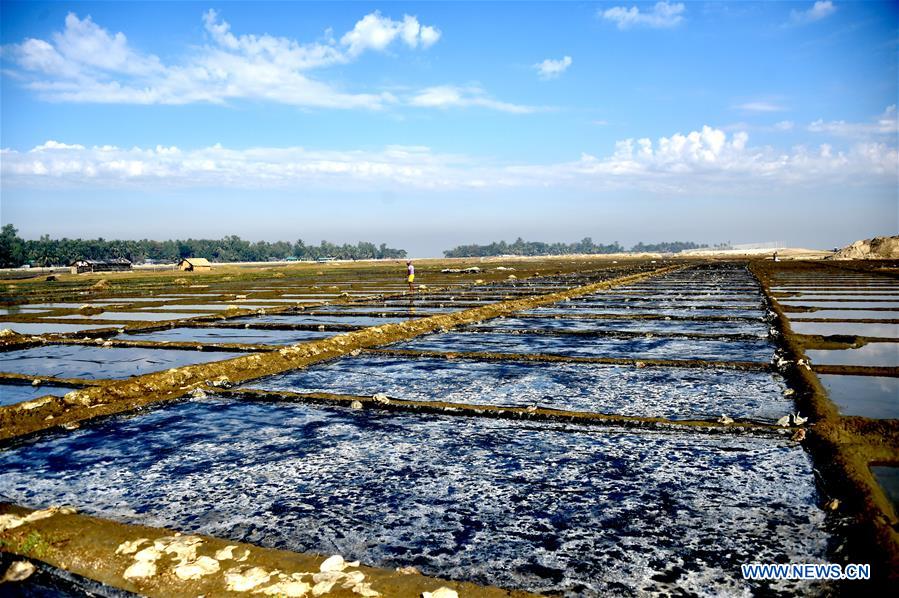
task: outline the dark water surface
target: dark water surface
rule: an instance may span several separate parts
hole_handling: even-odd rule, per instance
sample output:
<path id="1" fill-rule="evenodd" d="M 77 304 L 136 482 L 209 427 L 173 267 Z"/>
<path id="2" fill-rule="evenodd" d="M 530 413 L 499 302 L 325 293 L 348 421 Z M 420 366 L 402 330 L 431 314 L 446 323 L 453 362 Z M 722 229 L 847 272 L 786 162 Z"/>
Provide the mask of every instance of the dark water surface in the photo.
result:
<path id="1" fill-rule="evenodd" d="M 272 330 L 233 328 L 193 328 L 186 327 L 162 330 L 139 334 L 122 334 L 115 337 L 123 340 L 165 342 L 194 342 L 208 344 L 235 343 L 285 345 L 329 337 L 338 333 L 334 332 L 307 331 L 301 330 Z"/>
<path id="2" fill-rule="evenodd" d="M 516 353 L 534 353 L 584 357 L 643 358 L 686 360 L 690 359 L 748 361 L 769 362 L 773 355 L 773 346 L 766 340 L 725 341 L 670 338 L 663 337 L 623 339 L 570 336 L 558 336 L 531 334 L 510 334 L 483 332 L 449 332 L 429 335 L 394 345 L 393 348 L 433 351 Z"/>
<path id="3" fill-rule="evenodd" d="M 808 455 L 797 444 L 768 438 L 625 432 L 458 417 L 403 415 L 306 406 L 211 399 L 184 402 L 138 416 L 113 418 L 65 435 L 49 436 L 0 453 L 0 494 L 25 505 L 77 504 L 83 511 L 125 521 L 165 526 L 286 549 L 334 553 L 384 567 L 415 565 L 428 574 L 537 591 L 561 591 L 573 596 L 675 589 L 707 595 L 737 594 L 753 588 L 738 575 L 740 563 L 826 561 L 829 538 Z M 770 582 L 781 589 L 809 593 L 808 584 Z"/>
<path id="4" fill-rule="evenodd" d="M 22 385 L 18 384 L 6 384 L 0 383 L 0 406 L 13 404 L 34 399 L 48 395 L 58 396 L 62 396 L 76 388 L 73 387 L 47 386 L 48 385 L 33 386 L 29 384 Z"/>
<path id="5" fill-rule="evenodd" d="M 380 392 L 399 399 L 507 406 L 537 405 L 548 408 L 675 419 L 714 419 L 722 414 L 771 422 L 790 412 L 793 403 L 782 395 L 786 387 L 780 375 L 758 372 L 742 372 L 734 370 L 673 368 L 638 368 L 587 364 L 454 361 L 440 359 L 413 359 L 362 355 L 247 383 L 246 388 L 300 392 L 329 392 L 370 396 Z"/>
<path id="6" fill-rule="evenodd" d="M 37 376 L 95 379 L 105 378 L 120 379 L 187 365 L 222 360 L 246 354 L 227 352 L 205 352 L 168 349 L 122 348 L 69 345 L 51 345 L 0 353 L 0 371 Z"/>
<path id="7" fill-rule="evenodd" d="M 855 415 L 873 418 L 899 418 L 899 378 L 874 376 L 832 375 L 817 375 L 827 391 L 829 398 L 838 406 L 841 413 L 845 415 Z"/>

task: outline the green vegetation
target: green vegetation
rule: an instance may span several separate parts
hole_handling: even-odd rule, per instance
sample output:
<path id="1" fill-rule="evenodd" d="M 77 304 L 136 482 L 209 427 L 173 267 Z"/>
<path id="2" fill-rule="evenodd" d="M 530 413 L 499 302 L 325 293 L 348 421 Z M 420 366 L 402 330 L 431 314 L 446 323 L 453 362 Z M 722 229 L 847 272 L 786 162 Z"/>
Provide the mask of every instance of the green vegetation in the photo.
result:
<path id="1" fill-rule="evenodd" d="M 538 256 L 576 254 L 602 254 L 619 253 L 627 251 L 617 241 L 607 245 L 594 243 L 589 236 L 578 242 L 568 244 L 560 243 L 528 242 L 519 237 L 514 243 L 509 244 L 504 241 L 494 242 L 488 245 L 462 245 L 443 252 L 446 258 L 495 256 L 504 255 Z M 651 252 L 674 253 L 686 250 L 703 248 L 708 246 L 689 242 L 674 241 L 651 244 L 638 243 L 631 248 L 630 252 Z"/>
<path id="2" fill-rule="evenodd" d="M 22 554 L 35 556 L 39 558 L 45 556 L 50 548 L 50 544 L 38 531 L 32 531 L 29 534 L 21 544 L 19 551 Z"/>
<path id="3" fill-rule="evenodd" d="M 337 245 L 323 240 L 318 246 L 305 244 L 301 239 L 293 243 L 281 241 L 271 243 L 263 241 L 252 243 L 232 234 L 219 240 L 197 239 L 157 241 L 147 240 L 117 240 L 51 239 L 46 235 L 37 240 L 24 240 L 19 237 L 17 229 L 11 224 L 6 224 L 0 232 L 0 267 L 15 267 L 25 264 L 36 266 L 51 266 L 66 265 L 77 259 L 96 259 L 125 258 L 135 263 L 151 260 L 161 263 L 172 263 L 184 257 L 203 257 L 215 262 L 229 262 L 283 260 L 289 258 L 312 260 L 328 257 L 338 259 L 395 259 L 407 257 L 406 250 L 390 248 L 382 243 L 379 247 L 369 242 Z"/>
<path id="4" fill-rule="evenodd" d="M 52 541 L 44 537 L 37 531 L 31 531 L 20 543 L 13 540 L 0 539 L 0 550 L 5 550 L 27 556 L 33 556 L 39 558 L 45 557 L 51 549 Z"/>

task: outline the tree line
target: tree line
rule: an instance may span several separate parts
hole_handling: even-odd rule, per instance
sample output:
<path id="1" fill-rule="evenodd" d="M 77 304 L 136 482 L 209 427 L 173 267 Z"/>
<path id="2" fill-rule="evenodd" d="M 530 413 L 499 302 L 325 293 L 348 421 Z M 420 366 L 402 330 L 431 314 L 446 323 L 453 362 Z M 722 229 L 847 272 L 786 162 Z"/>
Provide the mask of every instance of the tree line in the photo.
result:
<path id="1" fill-rule="evenodd" d="M 504 255 L 539 256 L 574 254 L 608 254 L 626 252 L 625 248 L 616 241 L 611 244 L 595 244 L 590 236 L 573 243 L 552 243 L 525 241 L 519 237 L 515 242 L 511 243 L 504 241 L 495 242 L 484 245 L 461 245 L 443 252 L 446 258 L 495 256 Z M 649 244 L 640 242 L 630 248 L 630 252 L 642 252 L 675 253 L 692 249 L 706 248 L 708 245 L 689 242 L 674 241 Z M 724 248 L 726 244 L 715 247 Z"/>
<path id="2" fill-rule="evenodd" d="M 27 264 L 34 266 L 54 266 L 67 265 L 77 259 L 102 260 L 116 258 L 124 258 L 136 263 L 146 262 L 171 263 L 186 257 L 202 257 L 214 262 L 264 261 L 289 259 L 312 260 L 324 258 L 347 259 L 395 259 L 406 258 L 406 250 L 391 248 L 383 243 L 378 246 L 369 242 L 338 245 L 324 240 L 318 245 L 306 245 L 301 238 L 293 243 L 284 241 L 270 242 L 251 242 L 232 235 L 217 240 L 199 239 L 157 241 L 145 239 L 138 240 L 72 239 L 52 239 L 46 234 L 36 241 L 19 238 L 17 229 L 10 223 L 0 229 L 0 267 L 16 267 Z"/>

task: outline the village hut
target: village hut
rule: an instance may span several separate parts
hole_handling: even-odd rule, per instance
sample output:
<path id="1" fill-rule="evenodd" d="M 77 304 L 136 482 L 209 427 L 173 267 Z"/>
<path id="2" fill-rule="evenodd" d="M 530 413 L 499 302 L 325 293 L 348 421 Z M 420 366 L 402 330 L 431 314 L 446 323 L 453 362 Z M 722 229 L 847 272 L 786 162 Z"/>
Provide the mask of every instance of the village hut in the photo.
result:
<path id="1" fill-rule="evenodd" d="M 185 258 L 181 259 L 178 265 L 179 270 L 184 271 L 210 271 L 212 266 L 206 258 L 192 258 Z"/>
<path id="2" fill-rule="evenodd" d="M 72 261 L 69 265 L 73 274 L 103 272 L 132 271 L 132 262 L 123 258 L 114 258 L 105 260 L 96 260 L 80 259 Z"/>

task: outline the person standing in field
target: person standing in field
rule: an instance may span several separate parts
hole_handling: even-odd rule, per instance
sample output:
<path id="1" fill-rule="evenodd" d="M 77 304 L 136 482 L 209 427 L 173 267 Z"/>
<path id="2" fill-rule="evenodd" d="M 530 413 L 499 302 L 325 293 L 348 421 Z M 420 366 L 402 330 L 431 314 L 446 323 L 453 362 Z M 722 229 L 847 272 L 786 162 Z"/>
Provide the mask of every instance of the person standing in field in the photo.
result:
<path id="1" fill-rule="evenodd" d="M 414 266 L 411 260 L 407 260 L 407 280 L 409 287 L 409 292 L 414 294 L 414 285 L 415 271 Z"/>

